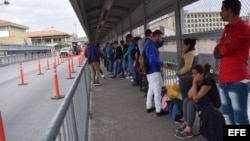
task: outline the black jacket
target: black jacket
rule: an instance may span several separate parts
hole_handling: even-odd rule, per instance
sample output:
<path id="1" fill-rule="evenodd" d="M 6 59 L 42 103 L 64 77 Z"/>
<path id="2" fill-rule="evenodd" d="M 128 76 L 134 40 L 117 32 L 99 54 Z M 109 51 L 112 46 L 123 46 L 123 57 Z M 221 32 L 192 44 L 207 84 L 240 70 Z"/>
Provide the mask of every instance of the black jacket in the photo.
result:
<path id="1" fill-rule="evenodd" d="M 115 60 L 123 59 L 123 52 L 121 47 L 119 45 L 117 48 L 116 46 L 115 53 Z"/>

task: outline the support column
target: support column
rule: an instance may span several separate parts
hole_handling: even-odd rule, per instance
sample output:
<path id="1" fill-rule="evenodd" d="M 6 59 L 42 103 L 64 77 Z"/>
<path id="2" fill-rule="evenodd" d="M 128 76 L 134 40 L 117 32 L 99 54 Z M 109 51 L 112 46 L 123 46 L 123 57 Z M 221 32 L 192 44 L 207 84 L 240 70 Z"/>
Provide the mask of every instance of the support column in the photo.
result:
<path id="1" fill-rule="evenodd" d="M 132 33 L 131 20 L 131 16 L 129 12 L 129 31 L 131 35 Z"/>
<path id="2" fill-rule="evenodd" d="M 146 4 L 145 0 L 142 0 L 143 10 L 143 18 L 144 22 L 143 20 L 144 24 L 144 31 L 148 29 L 149 27 L 149 25 L 147 21 L 146 12 Z"/>
<path id="3" fill-rule="evenodd" d="M 178 63 L 180 62 L 182 51 L 182 36 L 184 29 L 184 13 L 183 8 L 180 8 L 179 1 L 176 0 L 174 3 L 175 13 L 176 33 L 176 37 L 177 53 L 177 57 Z"/>
<path id="4" fill-rule="evenodd" d="M 117 40 L 118 42 L 119 38 L 118 40 L 118 35 L 117 26 L 115 26 L 115 40 Z"/>
<path id="5" fill-rule="evenodd" d="M 123 26 L 123 21 L 121 19 L 121 28 L 122 40 L 124 40 L 124 36 L 123 38 L 124 35 Z"/>

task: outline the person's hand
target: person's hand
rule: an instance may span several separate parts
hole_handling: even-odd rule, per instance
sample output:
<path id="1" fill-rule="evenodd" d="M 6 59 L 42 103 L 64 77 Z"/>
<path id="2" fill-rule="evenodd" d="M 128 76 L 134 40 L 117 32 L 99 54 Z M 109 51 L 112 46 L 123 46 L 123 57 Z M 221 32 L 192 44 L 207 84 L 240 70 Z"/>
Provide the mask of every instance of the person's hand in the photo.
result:
<path id="1" fill-rule="evenodd" d="M 199 80 L 199 78 L 201 76 L 198 76 L 202 74 L 198 74 L 193 77 L 193 82 L 195 86 L 198 82 Z"/>
<path id="2" fill-rule="evenodd" d="M 220 45 L 218 44 L 214 49 L 213 55 L 214 53 L 214 58 L 219 59 L 221 59 L 223 56 L 220 50 Z"/>
<path id="3" fill-rule="evenodd" d="M 163 66 L 163 68 L 167 69 L 168 68 L 168 64 L 166 63 L 164 63 Z"/>

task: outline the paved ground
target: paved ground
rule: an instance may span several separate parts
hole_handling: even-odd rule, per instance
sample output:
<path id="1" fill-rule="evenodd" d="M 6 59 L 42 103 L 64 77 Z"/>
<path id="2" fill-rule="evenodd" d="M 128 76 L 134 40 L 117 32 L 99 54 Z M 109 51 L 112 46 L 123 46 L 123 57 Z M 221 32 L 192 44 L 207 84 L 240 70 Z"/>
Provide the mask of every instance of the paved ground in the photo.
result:
<path id="1" fill-rule="evenodd" d="M 139 92 L 139 87 L 132 87 L 129 80 L 112 80 L 108 78 L 102 81 L 104 85 L 99 87 L 94 87 L 91 99 L 91 108 L 92 118 L 90 122 L 90 141 L 176 141 L 180 140 L 174 136 L 175 130 L 178 126 L 171 119 L 169 115 L 161 117 L 157 117 L 154 112 L 149 114 L 145 112 L 145 105 L 143 93 Z M 198 136 L 187 140 L 198 141 L 206 141 L 202 136 Z M 195 126 L 195 133 L 197 133 L 198 122 Z"/>
<path id="2" fill-rule="evenodd" d="M 23 69 L 25 78 L 25 82 L 29 85 L 21 86 L 17 86 L 20 82 L 19 71 L 19 65 L 15 64 L 3 67 L 0 67 L 0 110 L 2 114 L 5 131 L 6 139 L 8 141 L 40 141 L 46 130 L 49 124 L 62 101 L 63 100 L 51 100 L 51 97 L 55 96 L 54 86 L 53 81 L 53 70 L 46 70 L 46 59 L 41 59 L 42 73 L 43 71 L 44 75 L 37 75 L 37 60 L 23 63 Z M 63 62 L 65 63 L 59 65 L 57 69 L 58 73 L 60 90 L 61 95 L 66 95 L 74 80 L 72 79 L 66 79 L 67 75 L 67 62 Z M 51 64 L 54 58 L 50 58 L 50 62 Z M 77 72 L 80 69 L 76 67 L 75 68 Z M 75 66 L 76 64 L 76 58 L 75 59 Z M 74 73 L 73 76 L 77 76 Z"/>

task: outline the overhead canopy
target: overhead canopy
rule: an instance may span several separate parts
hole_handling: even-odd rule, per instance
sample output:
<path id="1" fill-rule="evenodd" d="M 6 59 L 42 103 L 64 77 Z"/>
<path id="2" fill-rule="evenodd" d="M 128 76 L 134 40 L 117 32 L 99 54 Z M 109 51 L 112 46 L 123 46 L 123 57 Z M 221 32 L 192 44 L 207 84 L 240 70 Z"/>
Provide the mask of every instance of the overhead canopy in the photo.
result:
<path id="1" fill-rule="evenodd" d="M 71 4 L 77 15 L 87 36 L 97 42 L 104 42 L 111 37 L 109 37 L 111 32 L 117 35 L 121 35 L 132 30 L 137 27 L 145 24 L 170 12 L 175 10 L 175 8 L 179 6 L 181 7 L 188 4 L 198 0 L 179 0 L 178 6 L 176 3 L 176 0 L 70 0 Z"/>

